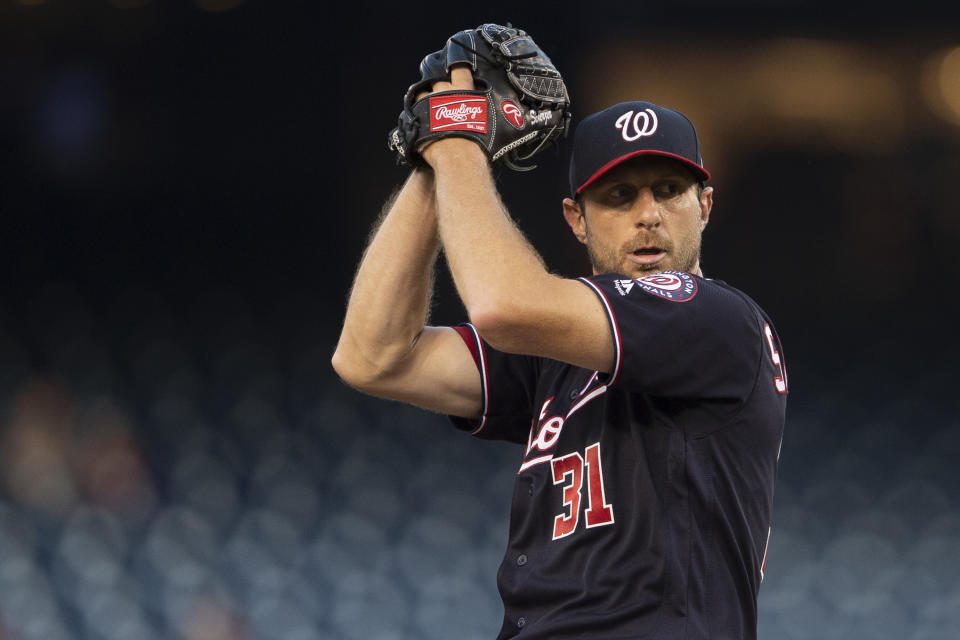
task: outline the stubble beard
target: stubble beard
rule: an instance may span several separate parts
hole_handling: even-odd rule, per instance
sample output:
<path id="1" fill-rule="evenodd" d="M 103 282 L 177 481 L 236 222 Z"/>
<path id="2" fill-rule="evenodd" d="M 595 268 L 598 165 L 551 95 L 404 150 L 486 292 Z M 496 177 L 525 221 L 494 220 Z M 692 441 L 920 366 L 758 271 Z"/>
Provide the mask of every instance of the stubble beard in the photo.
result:
<path id="1" fill-rule="evenodd" d="M 639 277 L 667 270 L 695 273 L 700 260 L 701 248 L 701 237 L 699 233 L 687 243 L 682 243 L 679 247 L 672 244 L 668 249 L 667 255 L 658 263 L 651 265 L 638 265 L 626 258 L 627 248 L 616 250 L 609 247 L 601 246 L 595 241 L 588 227 L 586 244 L 588 255 L 594 274 L 614 273 Z"/>

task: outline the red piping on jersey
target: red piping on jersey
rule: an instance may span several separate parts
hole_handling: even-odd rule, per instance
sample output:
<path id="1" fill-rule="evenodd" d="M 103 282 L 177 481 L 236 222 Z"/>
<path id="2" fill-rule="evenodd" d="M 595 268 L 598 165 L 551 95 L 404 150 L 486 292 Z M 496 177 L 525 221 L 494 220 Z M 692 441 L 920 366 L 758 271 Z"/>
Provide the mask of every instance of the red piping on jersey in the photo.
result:
<path id="1" fill-rule="evenodd" d="M 694 169 L 698 177 L 705 180 L 709 180 L 711 176 L 709 172 L 701 166 L 690 160 L 682 156 L 668 152 L 655 150 L 639 150 L 624 155 L 614 159 L 605 164 L 593 174 L 581 185 L 576 189 L 576 195 L 580 194 L 590 185 L 611 169 L 623 162 L 631 158 L 641 155 L 653 155 L 665 157 L 677 160 L 685 164 Z"/>
<path id="2" fill-rule="evenodd" d="M 473 324 L 468 324 L 452 327 L 460 336 L 468 348 L 481 375 L 482 391 L 482 415 L 478 425 L 470 434 L 475 435 L 482 430 L 486 423 L 487 412 L 488 408 L 488 392 L 489 384 L 485 353 L 483 343 Z"/>
<path id="3" fill-rule="evenodd" d="M 603 394 L 607 390 L 607 386 L 600 386 L 595 389 L 573 406 L 568 412 L 565 419 L 569 419 L 570 416 L 581 408 L 587 403 L 596 397 Z"/>
<path id="4" fill-rule="evenodd" d="M 471 328 L 467 326 L 460 325 L 453 328 L 461 337 L 470 351 L 471 355 L 475 362 L 476 366 L 480 369 L 480 359 L 477 350 L 477 346 Z"/>
<path id="5" fill-rule="evenodd" d="M 590 386 L 597 377 L 598 375 L 598 371 L 595 371 L 584 386 L 579 393 L 578 396 L 582 396 Z"/>
<path id="6" fill-rule="evenodd" d="M 584 278 L 579 278 L 579 280 L 587 284 L 596 292 L 604 306 L 614 335 L 615 357 L 614 369 L 606 386 L 612 386 L 617 380 L 620 374 L 622 346 L 620 334 L 616 319 L 612 311 L 612 308 L 605 294 L 592 282 Z"/>

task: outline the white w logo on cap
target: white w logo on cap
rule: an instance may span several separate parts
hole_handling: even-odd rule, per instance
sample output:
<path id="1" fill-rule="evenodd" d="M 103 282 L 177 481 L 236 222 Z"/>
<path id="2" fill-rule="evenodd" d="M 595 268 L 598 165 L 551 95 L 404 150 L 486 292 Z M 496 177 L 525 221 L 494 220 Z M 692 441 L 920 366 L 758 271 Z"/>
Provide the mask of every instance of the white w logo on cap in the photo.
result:
<path id="1" fill-rule="evenodd" d="M 622 137 L 628 142 L 632 142 L 642 137 L 653 135 L 656 132 L 658 124 L 657 116 L 653 110 L 648 108 L 634 114 L 633 110 L 628 111 L 619 117 L 615 123 L 616 128 L 621 130 Z M 628 132 L 628 125 L 633 130 Z M 640 126 L 641 118 L 644 123 Z"/>

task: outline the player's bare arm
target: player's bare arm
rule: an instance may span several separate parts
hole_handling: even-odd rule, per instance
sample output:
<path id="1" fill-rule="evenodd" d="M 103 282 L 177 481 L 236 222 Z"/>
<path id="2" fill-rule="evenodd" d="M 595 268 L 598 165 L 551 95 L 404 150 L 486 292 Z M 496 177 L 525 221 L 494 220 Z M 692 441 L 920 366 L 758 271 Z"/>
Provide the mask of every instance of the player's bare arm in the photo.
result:
<path id="1" fill-rule="evenodd" d="M 382 219 L 365 251 L 350 294 L 342 331 L 331 364 L 345 382 L 368 394 L 409 403 L 443 413 L 471 418 L 480 415 L 482 399 L 479 374 L 469 351 L 457 333 L 450 327 L 426 327 L 432 290 L 432 277 L 438 246 L 434 180 L 429 168 L 413 171 Z"/>
<path id="2" fill-rule="evenodd" d="M 478 332 L 494 347 L 502 351 L 544 356 L 586 368 L 607 372 L 611 370 L 614 356 L 612 338 L 607 317 L 596 295 L 583 283 L 550 274 L 537 254 L 513 223 L 499 198 L 487 159 L 479 146 L 472 141 L 451 137 L 432 142 L 422 153 L 435 172 L 437 206 L 440 235 L 457 289 Z M 473 88 L 473 81 L 469 68 L 457 67 L 451 71 L 451 83 L 437 82 L 433 91 Z"/>

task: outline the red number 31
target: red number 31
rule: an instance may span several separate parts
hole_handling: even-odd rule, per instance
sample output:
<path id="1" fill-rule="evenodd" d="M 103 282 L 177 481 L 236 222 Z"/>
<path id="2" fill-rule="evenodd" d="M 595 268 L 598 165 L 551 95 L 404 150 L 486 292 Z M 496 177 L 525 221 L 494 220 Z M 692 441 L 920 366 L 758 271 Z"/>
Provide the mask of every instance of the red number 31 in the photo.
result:
<path id="1" fill-rule="evenodd" d="M 582 484 L 585 466 L 587 474 L 588 494 L 589 505 L 585 513 L 586 527 L 590 528 L 612 524 L 614 520 L 613 507 L 606 503 L 600 457 L 600 447 L 599 442 L 587 447 L 585 451 L 586 463 L 578 451 L 552 460 L 553 484 L 563 484 L 563 504 L 568 512 L 555 516 L 552 540 L 567 536 L 575 531 L 579 522 Z"/>

